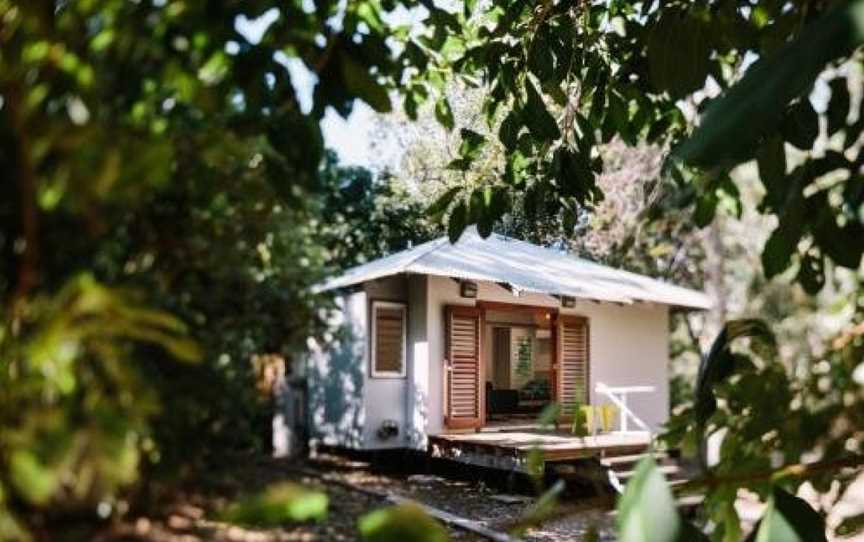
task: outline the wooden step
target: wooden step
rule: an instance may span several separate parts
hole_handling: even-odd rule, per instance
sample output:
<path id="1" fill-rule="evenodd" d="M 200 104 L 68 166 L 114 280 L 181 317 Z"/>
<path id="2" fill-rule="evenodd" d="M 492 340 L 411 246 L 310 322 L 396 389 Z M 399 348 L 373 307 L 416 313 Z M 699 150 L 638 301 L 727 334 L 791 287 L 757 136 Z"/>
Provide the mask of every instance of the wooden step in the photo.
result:
<path id="1" fill-rule="evenodd" d="M 611 468 L 618 468 L 628 466 L 633 466 L 649 455 L 648 453 L 641 453 L 639 454 L 633 454 L 603 457 L 600 461 L 601 465 Z M 654 459 L 659 463 L 664 462 L 670 458 L 666 452 L 654 452 L 653 455 Z"/>
<path id="2" fill-rule="evenodd" d="M 682 469 L 676 465 L 658 465 L 658 470 L 668 479 L 682 472 Z M 635 475 L 636 470 L 618 470 L 612 469 L 612 471 L 622 483 L 627 481 Z"/>

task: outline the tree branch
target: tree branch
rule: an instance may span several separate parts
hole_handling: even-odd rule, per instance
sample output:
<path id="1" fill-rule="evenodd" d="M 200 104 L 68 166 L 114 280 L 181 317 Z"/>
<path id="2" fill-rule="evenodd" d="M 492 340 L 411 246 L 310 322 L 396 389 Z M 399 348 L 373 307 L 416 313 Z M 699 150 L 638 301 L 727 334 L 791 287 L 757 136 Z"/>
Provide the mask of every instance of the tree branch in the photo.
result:
<path id="1" fill-rule="evenodd" d="M 765 481 L 776 482 L 786 478 L 808 478 L 826 472 L 836 471 L 845 468 L 859 467 L 864 465 L 864 455 L 852 455 L 835 459 L 810 463 L 788 465 L 775 470 L 751 472 L 725 476 L 714 476 L 710 475 L 685 482 L 674 489 L 677 494 L 694 493 L 724 485 L 739 485 L 751 482 Z"/>

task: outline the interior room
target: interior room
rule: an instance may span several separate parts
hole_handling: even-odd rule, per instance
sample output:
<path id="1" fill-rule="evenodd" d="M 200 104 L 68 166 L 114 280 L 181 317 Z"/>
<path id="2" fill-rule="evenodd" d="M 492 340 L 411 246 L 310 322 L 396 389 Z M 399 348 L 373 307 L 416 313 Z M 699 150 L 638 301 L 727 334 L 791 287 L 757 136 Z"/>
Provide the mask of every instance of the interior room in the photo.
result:
<path id="1" fill-rule="evenodd" d="M 540 310 L 487 310 L 485 314 L 485 342 L 484 357 L 486 380 L 486 415 L 488 424 L 530 423 L 536 420 L 537 416 L 553 399 L 552 364 L 553 351 L 552 344 L 551 313 Z"/>

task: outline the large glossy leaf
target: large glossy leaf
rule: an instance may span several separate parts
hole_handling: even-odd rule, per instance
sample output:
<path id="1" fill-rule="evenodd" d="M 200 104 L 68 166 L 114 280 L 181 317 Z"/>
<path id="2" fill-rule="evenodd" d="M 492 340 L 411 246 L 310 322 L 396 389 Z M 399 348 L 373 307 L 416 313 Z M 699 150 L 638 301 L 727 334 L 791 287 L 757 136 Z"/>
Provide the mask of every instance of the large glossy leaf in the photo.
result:
<path id="1" fill-rule="evenodd" d="M 790 143 L 796 147 L 803 150 L 808 150 L 812 148 L 813 144 L 819 133 L 819 118 L 809 99 L 803 99 L 791 106 L 783 120 L 781 128 L 783 137 Z"/>
<path id="2" fill-rule="evenodd" d="M 792 255 L 800 238 L 801 230 L 789 228 L 782 224 L 772 232 L 763 249 L 761 260 L 765 277 L 771 278 L 785 271 L 792 264 Z"/>
<path id="3" fill-rule="evenodd" d="M 674 98 L 680 98 L 701 88 L 705 83 L 710 67 L 710 49 L 707 39 L 707 33 L 700 21 L 686 12 L 670 9 L 665 11 L 649 37 L 647 54 L 649 67 L 649 78 L 653 86 L 660 91 L 666 91 Z"/>
<path id="4" fill-rule="evenodd" d="M 787 105 L 793 100 L 806 94 L 819 74 L 828 62 L 848 55 L 854 47 L 861 43 L 864 36 L 864 0 L 854 0 L 841 6 L 805 28 L 796 39 L 772 55 L 756 62 L 748 71 L 743 79 L 721 98 L 711 104 L 705 114 L 703 122 L 690 138 L 673 152 L 674 156 L 690 164 L 705 167 L 734 164 L 746 159 L 759 137 L 776 127 Z"/>
<path id="5" fill-rule="evenodd" d="M 758 149 L 756 155 L 759 174 L 761 180 L 766 189 L 769 194 L 776 194 L 781 185 L 785 182 L 786 172 L 786 158 L 783 139 L 776 135 L 767 139 Z M 779 204 L 775 207 L 779 208 Z"/>
<path id="6" fill-rule="evenodd" d="M 462 186 L 457 186 L 449 189 L 431 204 L 427 210 L 428 214 L 437 220 L 449 207 L 455 198 L 462 190 Z"/>
<path id="7" fill-rule="evenodd" d="M 828 123 L 827 127 L 829 135 L 835 133 L 846 125 L 846 121 L 850 110 L 850 94 L 846 78 L 841 77 L 832 80 L 830 84 L 831 94 L 827 112 L 827 119 Z"/>
<path id="8" fill-rule="evenodd" d="M 708 539 L 698 529 L 687 524 L 680 518 L 671 490 L 652 457 L 648 456 L 637 465 L 635 474 L 626 487 L 624 493 L 617 504 L 618 541 L 623 542 L 681 542 L 688 541 L 697 542 Z"/>
<path id="9" fill-rule="evenodd" d="M 763 321 L 755 319 L 744 319 L 728 321 L 715 340 L 708 354 L 700 364 L 695 397 L 695 416 L 698 425 L 703 426 L 708 419 L 716 411 L 716 400 L 713 388 L 719 383 L 729 377 L 735 370 L 735 358 L 731 350 L 731 343 L 740 338 L 751 338 L 760 340 L 771 345 L 775 344 L 774 335 Z"/>
<path id="10" fill-rule="evenodd" d="M 806 204 L 798 182 L 787 181 L 788 188 L 791 192 L 787 195 L 786 200 L 782 202 L 775 198 L 779 219 L 779 223 L 764 246 L 761 258 L 764 273 L 766 278 L 771 278 L 786 270 L 791 263 L 791 259 L 804 232 L 804 224 L 807 218 L 806 213 Z"/>
<path id="11" fill-rule="evenodd" d="M 540 95 L 534 86 L 530 81 L 526 81 L 527 100 L 522 115 L 523 122 L 527 125 L 532 135 L 543 141 L 549 141 L 558 139 L 561 135 L 557 123 L 546 107 Z"/>
<path id="12" fill-rule="evenodd" d="M 554 72 L 554 58 L 547 35 L 545 31 L 541 31 L 532 40 L 529 48 L 527 61 L 529 68 L 538 78 L 542 82 L 550 78 Z"/>
<path id="13" fill-rule="evenodd" d="M 755 535 L 748 538 L 754 542 L 826 542 L 825 521 L 806 501 L 783 490 L 775 487 L 774 491 L 757 529 L 753 531 Z"/>
<path id="14" fill-rule="evenodd" d="M 452 209 L 448 222 L 448 235 L 451 243 L 456 243 L 467 225 L 468 215 L 468 209 L 464 201 L 459 201 Z"/>

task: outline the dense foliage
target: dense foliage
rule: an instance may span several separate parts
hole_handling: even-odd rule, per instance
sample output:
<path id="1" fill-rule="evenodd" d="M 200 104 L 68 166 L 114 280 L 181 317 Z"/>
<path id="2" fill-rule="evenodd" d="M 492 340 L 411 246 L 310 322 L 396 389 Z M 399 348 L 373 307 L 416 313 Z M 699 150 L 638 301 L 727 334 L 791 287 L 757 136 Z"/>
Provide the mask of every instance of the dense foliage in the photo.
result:
<path id="1" fill-rule="evenodd" d="M 664 188 L 649 217 L 664 239 L 689 226 L 677 218 L 663 231 L 663 221 L 685 209 L 699 228 L 712 222 L 720 208 L 738 214 L 741 195 L 728 174 L 737 164 L 756 159 L 764 196 L 758 210 L 778 223 L 761 252 L 766 277 L 788 272 L 810 294 L 836 281 L 835 266 L 859 271 L 862 249 L 859 45 L 864 37 L 864 2 L 754 0 L 523 2 L 465 0 L 453 10 L 427 0 L 332 2 L 54 1 L 0 1 L 0 300 L 0 537 L 11 537 L 55 515 L 97 510 L 106 515 L 125 506 L 117 489 L 133 483 L 142 463 L 194 465 L 205 449 L 254 449 L 262 440 L 253 358 L 287 354 L 318 327 L 308 289 L 328 266 L 343 266 L 433 235 L 437 227 L 416 214 L 419 209 L 357 169 L 334 173 L 324 154 L 319 122 L 328 107 L 346 117 L 358 97 L 380 112 L 389 111 L 396 92 L 409 118 L 428 106 L 443 127 L 460 135 L 450 170 L 469 174 L 479 158 L 494 157 L 470 182 L 450 187 L 427 212 L 446 221 L 452 239 L 473 222 L 485 235 L 497 224 L 558 226 L 564 239 L 578 230 L 585 208 L 602 200 L 603 146 L 617 138 L 629 144 L 648 142 L 672 150 L 658 181 Z M 791 375 L 768 341 L 748 357 L 729 346 L 740 335 L 768 336 L 764 326 L 730 322 L 700 370 L 693 410 L 676 419 L 670 439 L 701 451 L 709 434 L 726 431 L 720 458 L 695 485 L 708 490 L 707 525 L 716 540 L 741 538 L 733 502 L 738 488 L 749 488 L 769 503 L 756 539 L 812 539 L 825 530 L 808 505 L 791 495 L 806 478 L 819 488 L 861 461 L 861 328 L 854 327 Z M 621 502 L 621 536 L 635 540 L 638 532 L 699 537 L 668 508 L 668 490 L 646 464 Z M 446 91 L 456 78 L 484 89 L 479 110 L 487 128 L 460 124 Z M 315 80 L 310 102 L 303 107 L 293 82 L 299 69 Z M 351 223 L 372 217 L 374 226 L 365 239 Z M 424 17 L 415 27 L 398 25 L 406 10 Z M 237 29 L 255 19 L 261 27 L 260 37 Z M 853 322 L 861 321 L 857 289 Z"/>

